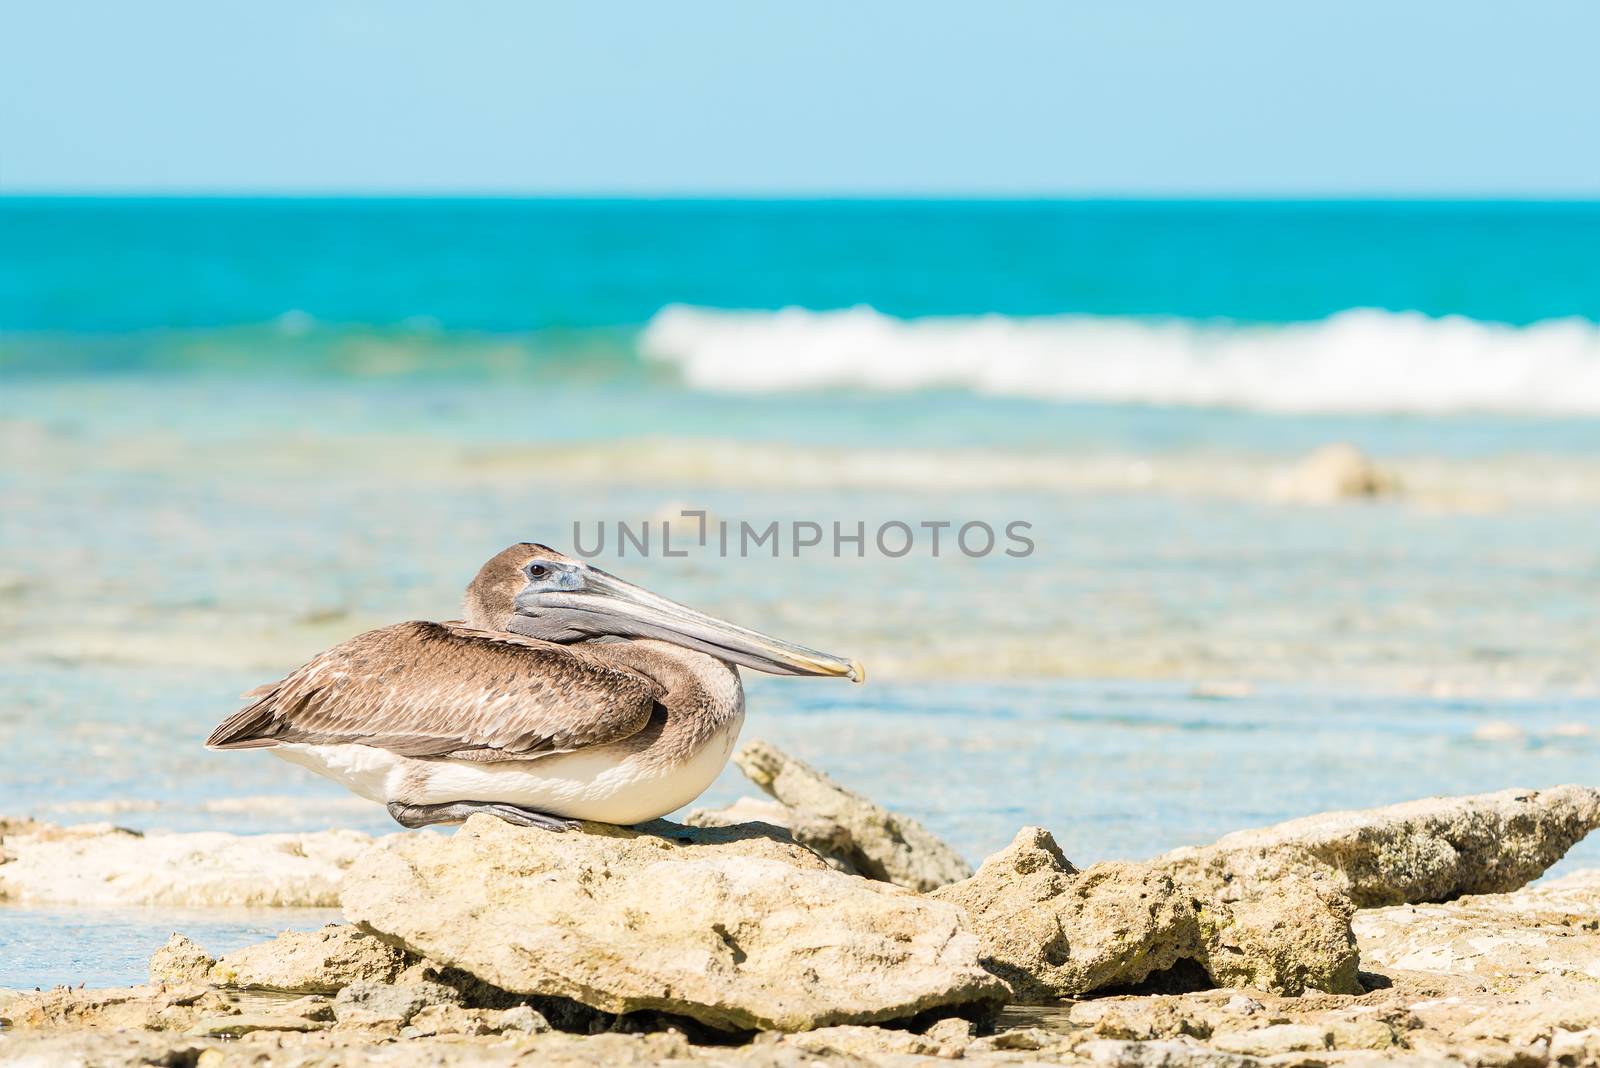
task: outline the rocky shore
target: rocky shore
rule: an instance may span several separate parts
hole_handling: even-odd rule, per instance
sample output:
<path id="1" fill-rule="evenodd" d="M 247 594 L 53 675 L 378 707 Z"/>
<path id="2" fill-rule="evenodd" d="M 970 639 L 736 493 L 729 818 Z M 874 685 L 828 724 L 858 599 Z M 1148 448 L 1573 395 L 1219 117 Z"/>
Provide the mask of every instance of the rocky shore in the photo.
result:
<path id="1" fill-rule="evenodd" d="M 1047 830 L 1029 827 L 974 872 L 932 833 L 759 741 L 737 756 L 747 775 L 773 798 L 630 829 L 593 825 L 560 836 L 475 816 L 453 834 L 161 835 L 0 819 L 0 903 L 340 905 L 347 921 L 215 956 L 179 933 L 151 959 L 148 985 L 108 990 L 0 991 L 0 1065 L 249 1065 L 662 1064 L 763 1065 L 1071 1064 L 1160 1068 L 1386 1063 L 1517 1068 L 1600 1065 L 1600 870 L 1527 886 L 1600 822 L 1600 791 L 1576 786 L 1424 800 L 1380 809 L 1313 816 L 1143 861 L 1074 867 Z"/>

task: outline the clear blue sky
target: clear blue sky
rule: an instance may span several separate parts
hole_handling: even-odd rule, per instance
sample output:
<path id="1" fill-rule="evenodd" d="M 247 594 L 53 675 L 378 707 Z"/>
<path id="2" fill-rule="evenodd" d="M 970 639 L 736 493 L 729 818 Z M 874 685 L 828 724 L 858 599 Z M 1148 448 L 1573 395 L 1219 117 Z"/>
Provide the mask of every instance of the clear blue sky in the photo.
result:
<path id="1" fill-rule="evenodd" d="M 580 4 L 302 0 L 238 3 L 209 0 L 0 0 L 0 187 L 8 191 L 170 191 L 848 194 L 1297 194 L 1600 195 L 1600 2 L 1404 0 L 1156 2 L 728 2 Z"/>

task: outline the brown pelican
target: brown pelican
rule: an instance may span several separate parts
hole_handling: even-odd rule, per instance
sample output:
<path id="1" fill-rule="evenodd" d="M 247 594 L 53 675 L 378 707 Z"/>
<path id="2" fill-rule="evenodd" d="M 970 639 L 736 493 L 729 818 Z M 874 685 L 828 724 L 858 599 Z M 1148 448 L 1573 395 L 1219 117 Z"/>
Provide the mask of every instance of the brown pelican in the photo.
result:
<path id="1" fill-rule="evenodd" d="M 284 679 L 245 694 L 255 700 L 223 722 L 205 743 L 212 749 L 266 748 L 382 804 L 405 827 L 458 822 L 475 812 L 489 812 L 513 824 L 563 830 L 579 819 L 629 825 L 663 815 L 693 800 L 710 785 L 730 756 L 745 713 L 737 664 L 772 674 L 865 677 L 860 663 L 814 651 L 704 615 L 537 543 L 514 544 L 484 564 L 465 593 L 464 621 L 401 623 L 362 634 L 321 654 Z"/>

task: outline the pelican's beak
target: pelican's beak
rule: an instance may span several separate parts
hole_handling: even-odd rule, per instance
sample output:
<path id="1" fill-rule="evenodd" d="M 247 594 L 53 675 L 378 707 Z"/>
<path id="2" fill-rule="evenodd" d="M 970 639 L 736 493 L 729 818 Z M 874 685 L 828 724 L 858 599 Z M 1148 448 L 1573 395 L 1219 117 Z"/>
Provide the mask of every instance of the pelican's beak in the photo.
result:
<path id="1" fill-rule="evenodd" d="M 582 590 L 569 593 L 544 594 L 540 603 L 604 617 L 604 628 L 597 633 L 663 640 L 771 674 L 846 677 L 855 682 L 864 682 L 865 670 L 858 660 L 837 657 L 756 632 L 699 612 L 624 581 L 593 566 L 587 567 Z"/>

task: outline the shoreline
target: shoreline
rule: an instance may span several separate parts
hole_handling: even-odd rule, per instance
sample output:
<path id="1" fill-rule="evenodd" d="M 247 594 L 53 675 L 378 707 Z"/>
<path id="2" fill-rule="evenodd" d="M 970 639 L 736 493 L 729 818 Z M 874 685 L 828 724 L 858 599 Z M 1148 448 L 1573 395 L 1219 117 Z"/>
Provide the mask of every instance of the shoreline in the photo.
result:
<path id="1" fill-rule="evenodd" d="M 763 742 L 740 751 L 739 766 L 771 797 L 632 830 L 593 825 L 562 835 L 518 829 L 480 815 L 452 834 L 405 832 L 359 842 L 347 832 L 207 841 L 202 855 L 158 835 L 10 821 L 0 831 L 0 895 L 36 901 L 86 892 L 256 901 L 264 891 L 288 905 L 337 897 L 345 920 L 214 955 L 179 933 L 151 958 L 148 986 L 0 993 L 0 1063 L 71 1060 L 118 1066 L 165 1058 L 201 1064 L 320 1062 L 450 1065 L 530 1058 L 565 1064 L 698 1062 L 735 1066 L 1038 1062 L 1122 1068 L 1393 1063 L 1570 1066 L 1600 1055 L 1600 868 L 1534 881 L 1600 820 L 1600 790 L 1578 787 L 1429 799 L 1368 811 L 1324 813 L 1136 862 L 1073 867 L 1048 832 L 1028 827 L 975 872 L 926 830 Z"/>

